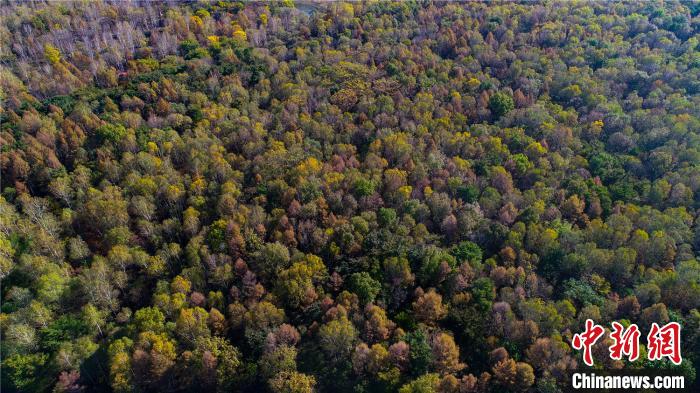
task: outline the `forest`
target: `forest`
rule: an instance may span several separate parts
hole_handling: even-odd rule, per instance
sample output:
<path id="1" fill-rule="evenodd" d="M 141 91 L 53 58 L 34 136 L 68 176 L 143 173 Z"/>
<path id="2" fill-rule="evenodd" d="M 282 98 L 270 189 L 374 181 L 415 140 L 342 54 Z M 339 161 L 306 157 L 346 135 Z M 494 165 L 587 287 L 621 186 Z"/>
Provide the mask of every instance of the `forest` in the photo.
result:
<path id="1" fill-rule="evenodd" d="M 696 388 L 700 351 L 700 2 L 442 2 L 438 1 L 272 2 L 103 0 L 0 2 L 0 367 L 3 392 L 96 392 L 443 393 L 564 392 L 573 371 L 587 368 L 571 340 L 591 319 L 609 330 L 612 322 L 640 326 L 640 360 L 611 360 L 607 335 L 593 347 L 594 370 L 660 370 L 683 376 Z M 653 323 L 682 325 L 682 364 L 647 360 L 646 336 Z"/>

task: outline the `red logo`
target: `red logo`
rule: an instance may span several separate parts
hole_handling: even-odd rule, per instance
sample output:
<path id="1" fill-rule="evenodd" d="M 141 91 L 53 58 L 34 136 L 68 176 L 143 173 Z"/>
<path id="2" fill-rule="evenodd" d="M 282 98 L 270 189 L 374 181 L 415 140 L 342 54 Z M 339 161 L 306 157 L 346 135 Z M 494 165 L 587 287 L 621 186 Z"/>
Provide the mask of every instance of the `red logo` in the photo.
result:
<path id="1" fill-rule="evenodd" d="M 660 327 L 657 323 L 653 323 L 647 337 L 648 359 L 652 361 L 660 360 L 667 358 L 676 365 L 681 364 L 682 360 L 680 348 L 680 325 L 676 322 L 672 322 Z M 610 334 L 613 344 L 608 347 L 611 359 L 620 360 L 625 356 L 632 362 L 639 358 L 639 339 L 641 334 L 637 324 L 631 324 L 626 330 L 623 325 L 617 322 L 612 322 L 612 330 Z M 583 360 L 586 365 L 593 366 L 592 347 L 602 336 L 605 332 L 603 327 L 594 323 L 591 319 L 587 319 L 585 332 L 574 334 L 572 341 L 572 347 L 577 350 L 583 350 Z"/>
<path id="2" fill-rule="evenodd" d="M 628 356 L 629 361 L 635 361 L 639 356 L 639 339 L 640 333 L 637 324 L 631 324 L 625 331 L 624 326 L 617 322 L 612 322 L 613 331 L 610 335 L 614 342 L 609 348 L 611 359 L 620 360 L 623 354 Z"/>
<path id="3" fill-rule="evenodd" d="M 584 363 L 589 366 L 593 366 L 593 361 L 591 348 L 598 340 L 603 335 L 604 331 L 603 327 L 594 323 L 591 319 L 586 319 L 586 329 L 583 333 L 574 335 L 572 343 L 573 347 L 578 350 L 583 349 L 583 355 Z"/>
<path id="4" fill-rule="evenodd" d="M 657 323 L 653 323 L 650 331 L 647 337 L 648 345 L 648 360 L 660 360 L 665 357 L 671 360 L 674 364 L 679 365 L 682 360 L 680 349 L 680 326 L 677 322 L 672 322 L 660 327 Z"/>

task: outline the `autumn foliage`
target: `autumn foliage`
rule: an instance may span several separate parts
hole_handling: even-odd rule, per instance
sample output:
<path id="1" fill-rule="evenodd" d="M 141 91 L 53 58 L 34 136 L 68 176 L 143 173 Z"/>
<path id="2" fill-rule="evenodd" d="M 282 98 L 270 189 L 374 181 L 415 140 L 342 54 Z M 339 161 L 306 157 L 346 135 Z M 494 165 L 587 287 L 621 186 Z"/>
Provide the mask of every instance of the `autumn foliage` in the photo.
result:
<path id="1" fill-rule="evenodd" d="M 569 382 L 569 373 L 581 365 L 581 353 L 572 349 L 572 338 L 590 319 L 603 326 L 638 324 L 644 338 L 652 324 L 681 324 L 683 363 L 647 362 L 644 346 L 637 363 L 610 360 L 604 340 L 592 350 L 598 366 L 608 368 L 667 367 L 693 384 L 700 359 L 700 131 L 700 6 L 684 2 L 525 2 L 521 3 L 385 2 L 89 2 L 3 3 L 0 7 L 0 243 L 2 390 L 8 392 L 441 392 L 560 392 Z"/>

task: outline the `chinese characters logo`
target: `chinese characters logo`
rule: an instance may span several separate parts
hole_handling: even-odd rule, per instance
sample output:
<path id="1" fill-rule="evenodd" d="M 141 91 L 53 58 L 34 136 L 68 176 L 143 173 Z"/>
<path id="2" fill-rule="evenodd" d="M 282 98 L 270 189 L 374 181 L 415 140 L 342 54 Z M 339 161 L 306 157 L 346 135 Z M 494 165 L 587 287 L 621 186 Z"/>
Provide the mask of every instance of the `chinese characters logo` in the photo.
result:
<path id="1" fill-rule="evenodd" d="M 680 347 L 680 324 L 672 322 L 660 327 L 657 323 L 653 323 L 647 338 L 648 359 L 653 361 L 667 358 L 677 366 L 682 362 Z M 631 324 L 626 330 L 623 325 L 613 321 L 610 336 L 614 343 L 609 348 L 611 359 L 621 360 L 625 355 L 630 362 L 639 359 L 639 339 L 641 334 L 637 324 Z M 593 366 L 592 346 L 604 335 L 605 329 L 601 326 L 594 323 L 591 319 L 587 319 L 584 332 L 575 334 L 572 340 L 572 345 L 574 349 L 583 351 L 583 360 L 586 365 Z"/>

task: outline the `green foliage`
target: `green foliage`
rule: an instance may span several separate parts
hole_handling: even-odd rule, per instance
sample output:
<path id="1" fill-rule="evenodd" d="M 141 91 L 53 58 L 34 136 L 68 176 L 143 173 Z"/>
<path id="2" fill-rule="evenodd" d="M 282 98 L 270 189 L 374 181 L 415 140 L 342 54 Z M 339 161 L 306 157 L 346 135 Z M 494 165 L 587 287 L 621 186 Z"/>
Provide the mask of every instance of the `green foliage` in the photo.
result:
<path id="1" fill-rule="evenodd" d="M 361 304 L 372 303 L 381 290 L 381 283 L 371 277 L 369 273 L 365 272 L 360 272 L 358 273 L 354 273 L 350 276 L 348 281 L 350 290 L 359 296 Z"/>
<path id="2" fill-rule="evenodd" d="M 88 327 L 83 320 L 77 317 L 69 315 L 63 315 L 54 321 L 48 326 L 40 330 L 41 346 L 47 350 L 51 351 L 57 349 L 63 341 L 69 341 L 87 333 Z"/>
<path id="3" fill-rule="evenodd" d="M 389 208 L 380 208 L 378 211 L 377 216 L 379 224 L 386 227 L 390 226 L 396 222 L 397 217 L 396 210 Z"/>
<path id="4" fill-rule="evenodd" d="M 184 59 L 194 59 L 198 58 L 205 57 L 207 53 L 206 49 L 200 47 L 196 41 L 192 39 L 181 41 L 180 46 L 180 50 L 183 55 Z"/>
<path id="5" fill-rule="evenodd" d="M 364 178 L 360 178 L 355 182 L 354 187 L 354 191 L 355 195 L 359 197 L 368 196 L 372 195 L 374 192 L 374 184 L 369 180 Z"/>
<path id="6" fill-rule="evenodd" d="M 403 386 L 399 389 L 399 393 L 434 393 L 438 391 L 438 387 L 440 380 L 439 374 L 430 373 L 421 376 L 415 380 Z"/>
<path id="7" fill-rule="evenodd" d="M 602 306 L 604 302 L 604 298 L 601 296 L 588 284 L 579 280 L 571 279 L 566 281 L 563 285 L 564 293 L 563 291 L 564 298 L 575 300 L 578 304 L 585 305 L 593 305 Z"/>
<path id="8" fill-rule="evenodd" d="M 438 283 L 444 279 L 446 274 L 450 272 L 455 267 L 457 262 L 454 256 L 442 249 L 436 247 L 432 247 L 424 251 L 425 252 L 420 261 L 420 267 L 417 273 L 418 278 L 422 282 L 430 284 L 434 284 Z"/>
<path id="9" fill-rule="evenodd" d="M 118 142 L 127 135 L 127 130 L 123 125 L 119 124 L 105 124 L 96 129 L 96 135 L 99 137 L 101 141 L 112 142 Z"/>
<path id="10" fill-rule="evenodd" d="M 145 307 L 136 311 L 134 315 L 134 324 L 138 332 L 150 331 L 157 332 L 164 330 L 165 325 L 165 317 L 159 309 L 152 307 Z"/>
<path id="11" fill-rule="evenodd" d="M 462 185 L 457 188 L 457 196 L 461 198 L 465 203 L 471 203 L 475 202 L 478 198 L 479 194 L 479 190 L 476 186 L 470 185 Z"/>
<path id="12" fill-rule="evenodd" d="M 471 289 L 472 297 L 474 304 L 481 310 L 487 310 L 491 308 L 491 305 L 496 296 L 495 293 L 495 288 L 492 281 L 485 277 L 483 277 L 476 280 L 473 285 Z"/>
<path id="13" fill-rule="evenodd" d="M 468 262 L 472 264 L 477 264 L 481 262 L 483 257 L 481 248 L 476 244 L 472 242 L 468 241 L 464 241 L 453 247 L 450 253 L 460 262 Z"/>
<path id="14" fill-rule="evenodd" d="M 225 220 L 218 220 L 210 226 L 207 237 L 207 241 L 211 249 L 215 252 L 220 252 L 224 251 L 227 247 L 226 238 L 226 232 L 227 224 Z"/>
<path id="15" fill-rule="evenodd" d="M 501 117 L 506 114 L 514 108 L 514 102 L 512 97 L 505 93 L 499 92 L 489 97 L 489 108 L 493 114 L 497 119 Z"/>
<path id="16" fill-rule="evenodd" d="M 432 351 L 428 343 L 426 335 L 422 330 L 416 330 L 405 335 L 404 340 L 410 347 L 409 357 L 411 374 L 417 376 L 425 374 L 428 371 L 429 367 L 433 360 Z"/>
<path id="17" fill-rule="evenodd" d="M 42 379 L 42 369 L 50 357 L 46 354 L 39 353 L 26 355 L 15 354 L 4 359 L 2 363 L 2 382 L 3 390 L 14 391 L 37 391 L 46 388 L 46 381 Z"/>

